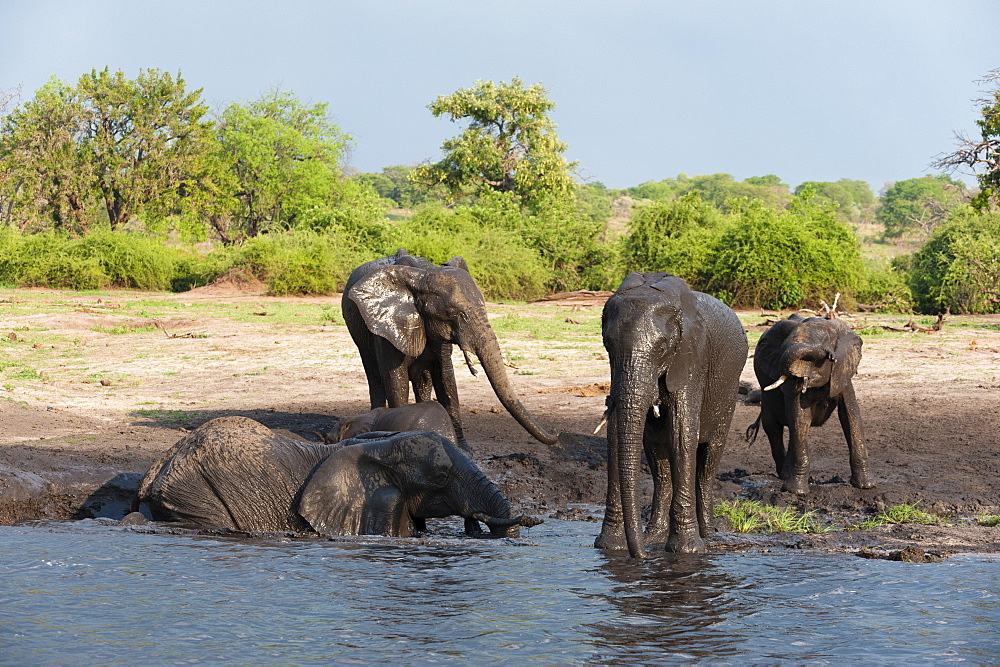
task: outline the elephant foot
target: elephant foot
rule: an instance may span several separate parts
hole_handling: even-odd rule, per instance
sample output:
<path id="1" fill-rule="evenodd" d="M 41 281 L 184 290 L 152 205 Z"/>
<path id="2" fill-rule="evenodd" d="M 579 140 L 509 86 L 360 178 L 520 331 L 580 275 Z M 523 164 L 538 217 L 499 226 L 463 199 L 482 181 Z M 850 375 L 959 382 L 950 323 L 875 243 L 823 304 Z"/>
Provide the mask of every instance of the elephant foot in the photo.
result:
<path id="1" fill-rule="evenodd" d="M 706 549 L 705 544 L 701 536 L 696 531 L 684 531 L 683 533 L 679 532 L 672 533 L 666 544 L 666 550 L 671 553 L 684 554 L 705 553 Z"/>
<path id="2" fill-rule="evenodd" d="M 850 483 L 853 487 L 860 489 L 870 489 L 876 486 L 875 482 L 870 479 L 866 472 L 861 474 L 856 474 L 851 476 Z"/>
<path id="3" fill-rule="evenodd" d="M 611 551 L 616 551 L 629 550 L 626 539 L 623 527 L 612 528 L 605 526 L 594 542 L 594 548 Z"/>
<path id="4" fill-rule="evenodd" d="M 808 476 L 792 476 L 784 480 L 782 487 L 782 491 L 792 492 L 797 495 L 804 496 L 809 494 Z"/>
<path id="5" fill-rule="evenodd" d="M 644 534 L 644 540 L 647 545 L 665 544 L 669 536 L 669 526 L 647 526 L 647 529 Z"/>

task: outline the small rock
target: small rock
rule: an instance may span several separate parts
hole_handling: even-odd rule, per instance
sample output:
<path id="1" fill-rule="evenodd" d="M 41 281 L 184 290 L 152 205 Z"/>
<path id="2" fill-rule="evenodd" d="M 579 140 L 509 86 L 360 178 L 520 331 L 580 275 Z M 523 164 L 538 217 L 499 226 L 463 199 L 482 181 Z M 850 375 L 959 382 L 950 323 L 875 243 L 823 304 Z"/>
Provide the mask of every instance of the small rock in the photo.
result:
<path id="1" fill-rule="evenodd" d="M 103 386 L 109 386 L 112 384 L 110 379 L 104 378 L 100 379 L 100 384 Z"/>

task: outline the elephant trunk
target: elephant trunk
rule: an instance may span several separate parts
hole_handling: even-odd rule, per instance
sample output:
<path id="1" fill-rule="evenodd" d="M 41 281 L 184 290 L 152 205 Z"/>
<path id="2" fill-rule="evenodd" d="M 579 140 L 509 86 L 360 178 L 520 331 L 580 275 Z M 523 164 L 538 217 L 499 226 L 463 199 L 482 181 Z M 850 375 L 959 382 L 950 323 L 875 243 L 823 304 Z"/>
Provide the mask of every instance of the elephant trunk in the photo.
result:
<path id="1" fill-rule="evenodd" d="M 795 378 L 797 382 L 797 390 L 802 393 L 809 387 L 811 378 L 816 372 L 819 364 L 828 359 L 833 359 L 832 353 L 819 346 L 803 343 L 793 343 L 788 346 L 781 355 L 779 366 L 782 375 L 775 383 L 765 389 L 765 391 L 775 388 L 789 378 Z"/>
<path id="2" fill-rule="evenodd" d="M 549 433 L 539 425 L 523 405 L 514 390 L 506 373 L 499 345 L 495 336 L 487 324 L 486 331 L 480 343 L 473 347 L 473 351 L 479 359 L 496 394 L 504 408 L 537 440 L 548 445 L 554 445 L 558 443 L 558 437 Z"/>
<path id="3" fill-rule="evenodd" d="M 643 433 L 648 412 L 657 400 L 657 376 L 648 360 L 636 357 L 613 367 L 611 399 L 614 412 L 613 426 L 608 438 L 614 438 L 614 443 L 609 443 L 609 451 L 617 451 L 619 480 L 625 537 L 631 557 L 646 558 L 641 531 L 640 511 L 637 490 L 640 461 L 643 449 Z"/>
<path id="4" fill-rule="evenodd" d="M 473 469 L 467 471 L 463 474 L 461 483 L 457 485 L 462 497 L 458 502 L 460 515 L 466 518 L 474 518 L 484 523 L 489 527 L 491 535 L 495 537 L 518 537 L 522 517 L 512 517 L 510 502 L 484 473 L 473 465 Z"/>

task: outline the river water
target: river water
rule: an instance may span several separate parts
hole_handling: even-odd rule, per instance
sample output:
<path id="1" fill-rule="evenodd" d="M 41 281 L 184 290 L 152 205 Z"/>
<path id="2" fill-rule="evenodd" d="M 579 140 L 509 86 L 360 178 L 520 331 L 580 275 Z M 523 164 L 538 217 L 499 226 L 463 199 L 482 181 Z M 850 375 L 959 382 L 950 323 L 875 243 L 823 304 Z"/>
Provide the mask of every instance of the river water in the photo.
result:
<path id="1" fill-rule="evenodd" d="M 771 553 L 725 553 L 681 557 L 662 554 L 642 563 L 600 552 L 591 546 L 600 524 L 549 519 L 519 540 L 472 540 L 459 535 L 460 525 L 439 527 L 440 536 L 424 539 L 246 539 L 150 533 L 89 521 L 0 528 L 0 663 L 208 662 L 214 663 L 407 662 L 712 662 L 972 661 L 996 662 L 1000 645 L 1000 557 L 964 554 L 933 565 L 861 559 L 850 555 L 787 550 Z"/>

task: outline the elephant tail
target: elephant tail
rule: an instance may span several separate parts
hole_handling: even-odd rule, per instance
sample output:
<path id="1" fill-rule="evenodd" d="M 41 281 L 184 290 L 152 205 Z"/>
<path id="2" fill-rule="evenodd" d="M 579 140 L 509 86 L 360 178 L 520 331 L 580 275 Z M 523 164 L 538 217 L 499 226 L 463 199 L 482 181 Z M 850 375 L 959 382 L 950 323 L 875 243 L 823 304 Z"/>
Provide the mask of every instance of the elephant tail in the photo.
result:
<path id="1" fill-rule="evenodd" d="M 758 435 L 762 419 L 762 412 L 755 422 L 747 428 L 744 437 L 747 443 L 751 445 L 754 443 Z"/>

